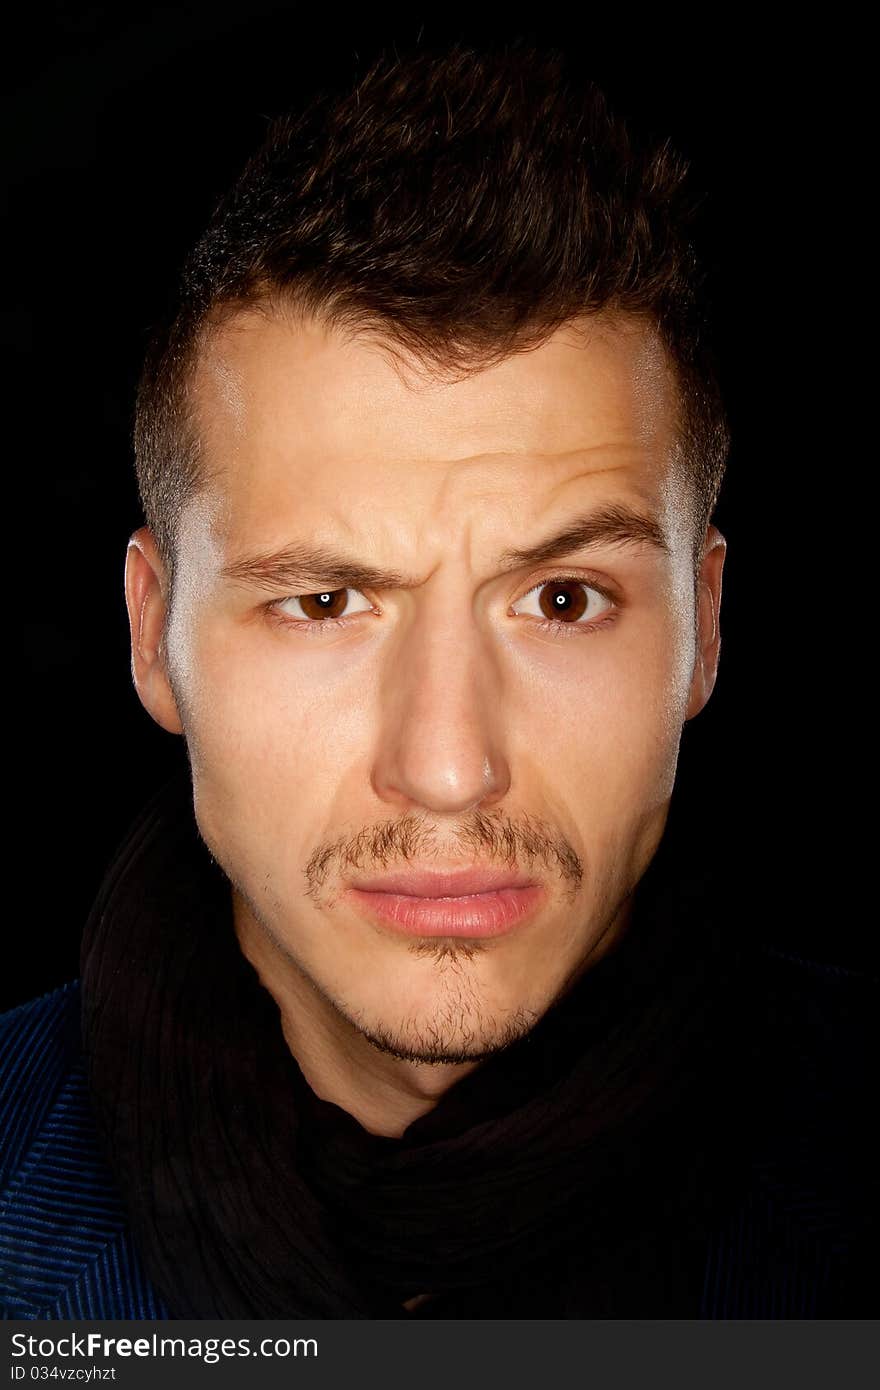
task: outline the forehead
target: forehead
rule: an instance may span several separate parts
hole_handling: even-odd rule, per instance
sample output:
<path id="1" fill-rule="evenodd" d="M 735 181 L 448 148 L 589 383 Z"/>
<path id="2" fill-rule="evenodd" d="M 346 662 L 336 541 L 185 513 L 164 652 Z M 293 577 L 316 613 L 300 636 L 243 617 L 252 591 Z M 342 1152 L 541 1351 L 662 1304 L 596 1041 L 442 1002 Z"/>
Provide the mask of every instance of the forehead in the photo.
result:
<path id="1" fill-rule="evenodd" d="M 676 387 L 668 356 L 654 328 L 637 321 L 594 316 L 558 330 L 540 346 L 453 381 L 430 375 L 410 356 L 390 352 L 376 337 L 343 333 L 313 320 L 296 321 L 248 310 L 229 320 L 208 342 L 198 362 L 194 386 L 196 421 L 211 482 L 207 491 L 213 533 L 225 550 L 252 541 L 282 543 L 295 533 L 343 529 L 359 535 L 391 532 L 408 518 L 437 533 L 467 517 L 494 516 L 501 527 L 515 527 L 528 512 L 538 520 L 574 489 L 585 502 L 596 490 L 652 505 L 659 514 L 668 504 L 675 439 Z"/>

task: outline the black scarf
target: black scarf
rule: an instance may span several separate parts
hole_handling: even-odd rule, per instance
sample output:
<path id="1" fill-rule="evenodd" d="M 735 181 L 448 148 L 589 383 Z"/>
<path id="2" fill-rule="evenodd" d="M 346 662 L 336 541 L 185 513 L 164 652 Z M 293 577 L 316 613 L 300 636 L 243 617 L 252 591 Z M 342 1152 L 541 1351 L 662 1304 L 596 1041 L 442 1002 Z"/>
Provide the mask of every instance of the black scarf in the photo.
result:
<path id="1" fill-rule="evenodd" d="M 179 775 L 148 804 L 109 869 L 87 925 L 82 954 L 83 1032 L 94 1109 L 147 1269 L 178 1317 L 404 1318 L 403 1302 L 430 1293 L 418 1317 L 696 1317 L 707 1233 L 737 1165 L 742 1126 L 744 940 L 727 913 L 717 913 L 701 881 L 682 873 L 702 855 L 676 836 L 674 817 L 638 890 L 631 925 L 615 949 L 594 965 L 525 1038 L 476 1067 L 397 1140 L 369 1134 L 350 1114 L 312 1093 L 284 1041 L 278 1007 L 240 950 L 233 928 L 230 885 L 197 833 L 188 775 Z"/>

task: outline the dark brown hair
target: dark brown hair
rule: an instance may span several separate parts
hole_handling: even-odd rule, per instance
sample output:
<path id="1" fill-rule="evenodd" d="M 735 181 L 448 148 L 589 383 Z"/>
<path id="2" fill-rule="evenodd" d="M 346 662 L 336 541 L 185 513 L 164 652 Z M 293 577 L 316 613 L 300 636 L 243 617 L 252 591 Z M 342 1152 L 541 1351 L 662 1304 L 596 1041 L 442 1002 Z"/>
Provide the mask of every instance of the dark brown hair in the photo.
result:
<path id="1" fill-rule="evenodd" d="M 729 434 L 707 332 L 706 276 L 695 255 L 692 226 L 702 199 L 690 189 L 688 161 L 665 139 L 640 138 L 610 109 L 606 97 L 563 53 L 516 40 L 482 52 L 463 45 L 382 55 L 357 79 L 322 93 L 271 124 L 266 141 L 217 208 L 185 265 L 176 302 L 148 348 L 136 404 L 135 449 L 140 499 L 171 581 L 174 570 L 176 530 L 181 507 L 208 475 L 188 397 L 194 368 L 208 334 L 240 308 L 282 306 L 407 351 L 439 375 L 472 372 L 542 343 L 560 326 L 601 311 L 621 312 L 655 324 L 677 372 L 679 454 L 693 491 L 695 560 L 715 506 L 729 450 Z"/>

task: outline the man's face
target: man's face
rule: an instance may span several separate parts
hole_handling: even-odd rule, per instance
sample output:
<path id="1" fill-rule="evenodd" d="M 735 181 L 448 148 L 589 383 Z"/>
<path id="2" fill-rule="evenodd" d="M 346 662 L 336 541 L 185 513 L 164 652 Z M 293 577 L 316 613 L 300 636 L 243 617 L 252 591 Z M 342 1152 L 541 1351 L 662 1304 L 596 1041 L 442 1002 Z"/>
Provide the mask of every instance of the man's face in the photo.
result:
<path id="1" fill-rule="evenodd" d="M 653 857 L 665 825 L 683 722 L 703 705 L 713 682 L 723 542 L 717 533 L 703 573 L 703 658 L 695 625 L 692 514 L 674 468 L 674 381 L 656 335 L 643 325 L 592 319 L 587 339 L 561 329 L 542 346 L 450 385 L 400 370 L 374 340 L 245 313 L 219 333 L 200 363 L 196 399 L 211 482 L 181 517 L 174 603 L 164 638 L 170 705 L 141 692 L 159 721 L 186 734 L 199 830 L 232 883 L 238 937 L 261 940 L 283 991 L 298 982 L 342 1028 L 411 1060 L 477 1058 L 528 1030 L 570 983 L 613 944 L 626 924 L 630 895 Z M 350 892 L 352 885 L 404 869 L 451 870 L 476 867 L 512 870 L 537 885 L 519 919 L 496 935 L 469 935 L 460 913 L 455 933 L 399 929 Z M 514 557 L 589 518 L 600 522 L 589 544 L 533 560 Z M 358 574 L 357 565 L 391 573 L 383 579 Z"/>

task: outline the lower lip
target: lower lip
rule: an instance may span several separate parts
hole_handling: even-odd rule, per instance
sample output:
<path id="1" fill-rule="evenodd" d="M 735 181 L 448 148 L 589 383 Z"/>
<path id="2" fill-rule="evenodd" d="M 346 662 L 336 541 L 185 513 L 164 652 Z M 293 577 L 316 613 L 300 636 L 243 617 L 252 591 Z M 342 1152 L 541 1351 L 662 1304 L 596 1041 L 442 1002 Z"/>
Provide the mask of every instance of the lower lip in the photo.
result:
<path id="1" fill-rule="evenodd" d="M 380 919 L 401 933 L 418 936 L 494 937 L 507 933 L 536 909 L 543 896 L 543 886 L 537 884 L 457 897 L 431 898 L 363 890 L 354 888 L 347 890 L 347 894 L 359 908 Z"/>

